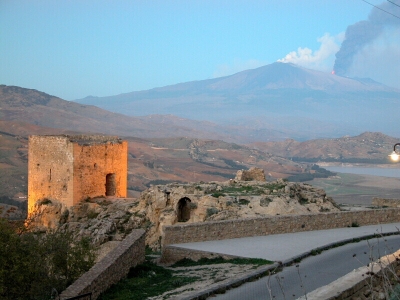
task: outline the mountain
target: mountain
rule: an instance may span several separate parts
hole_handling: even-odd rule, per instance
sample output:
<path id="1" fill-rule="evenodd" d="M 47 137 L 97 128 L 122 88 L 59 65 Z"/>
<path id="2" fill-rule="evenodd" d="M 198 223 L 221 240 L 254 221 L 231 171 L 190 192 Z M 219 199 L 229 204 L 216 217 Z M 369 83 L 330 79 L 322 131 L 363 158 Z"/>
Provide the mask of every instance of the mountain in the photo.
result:
<path id="1" fill-rule="evenodd" d="M 22 122 L 48 128 L 56 128 L 73 131 L 125 136 L 132 136 L 144 138 L 187 137 L 205 139 L 220 139 L 228 142 L 243 143 L 248 143 L 260 140 L 266 141 L 271 140 L 279 140 L 286 137 L 298 137 L 292 129 L 276 129 L 271 126 L 263 124 L 260 128 L 248 126 L 242 123 L 223 125 L 208 121 L 197 121 L 171 115 L 152 115 L 136 117 L 110 112 L 92 105 L 85 105 L 61 99 L 36 90 L 13 86 L 0 85 L 0 120 Z M 311 134 L 307 132 L 299 137 L 305 138 Z"/>
<path id="2" fill-rule="evenodd" d="M 142 137 L 145 138 L 156 138 L 188 136 L 198 138 L 206 138 L 223 139 L 227 141 L 240 142 L 250 141 L 247 137 L 252 135 L 247 130 L 237 130 L 237 135 L 233 137 L 234 130 L 218 126 L 210 122 L 197 121 L 180 118 L 170 115 L 163 116 L 159 115 L 140 117 L 133 117 L 121 114 L 110 112 L 91 105 L 85 105 L 61 99 L 36 90 L 13 86 L 0 85 L 0 120 L 7 121 L 22 122 L 48 128 L 55 128 L 72 131 L 113 135 Z"/>
<path id="3" fill-rule="evenodd" d="M 156 114 L 172 114 L 184 118 L 210 121 L 226 125 L 243 124 L 242 128 L 261 132 L 265 130 L 281 133 L 281 138 L 305 139 L 359 134 L 365 131 L 378 131 L 395 136 L 400 136 L 397 124 L 396 110 L 392 109 L 400 104 L 400 90 L 394 89 L 369 79 L 349 78 L 303 68 L 292 64 L 274 63 L 259 68 L 240 72 L 230 76 L 212 79 L 181 83 L 169 86 L 105 97 L 88 97 L 78 100 L 79 103 L 95 105 L 111 111 L 134 116 L 140 116 Z"/>
<path id="4" fill-rule="evenodd" d="M 396 139 L 379 133 L 366 133 L 353 138 L 347 137 L 336 139 L 313 140 L 301 143 L 293 140 L 273 143 L 258 143 L 248 146 L 222 141 L 239 139 L 253 142 L 263 133 L 266 142 L 274 133 L 283 136 L 289 132 L 268 130 L 254 120 L 253 125 L 261 127 L 254 129 L 246 129 L 246 120 L 231 127 L 223 127 L 209 121 L 195 121 L 170 115 L 155 115 L 138 118 L 109 112 L 97 107 L 70 102 L 35 90 L 1 85 L 0 90 L 0 203 L 3 196 L 7 198 L 7 204 L 19 205 L 19 195 L 26 195 L 27 167 L 27 137 L 31 134 L 64 134 L 97 133 L 123 136 L 129 141 L 129 160 L 128 185 L 131 193 L 137 193 L 149 185 L 170 182 L 205 181 L 222 181 L 233 177 L 237 170 L 255 166 L 265 169 L 268 178 L 279 178 L 306 172 L 304 166 L 291 160 L 295 156 L 301 161 L 313 161 L 328 157 L 350 158 L 361 157 L 373 162 L 380 157 L 386 157 Z M 17 200 L 8 199 L 17 195 Z M 348 156 L 351 152 L 356 156 Z"/>

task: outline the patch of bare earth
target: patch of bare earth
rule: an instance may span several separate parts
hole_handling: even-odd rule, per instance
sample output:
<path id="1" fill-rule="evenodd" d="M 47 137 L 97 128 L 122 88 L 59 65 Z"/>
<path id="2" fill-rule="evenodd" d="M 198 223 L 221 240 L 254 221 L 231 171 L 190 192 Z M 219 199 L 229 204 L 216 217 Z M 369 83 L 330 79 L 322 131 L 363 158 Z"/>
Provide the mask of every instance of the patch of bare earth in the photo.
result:
<path id="1" fill-rule="evenodd" d="M 195 282 L 182 286 L 173 290 L 168 291 L 161 295 L 148 298 L 152 300 L 173 299 L 177 294 L 181 296 L 188 292 L 199 291 L 207 288 L 211 285 L 225 280 L 233 278 L 238 275 L 246 273 L 257 268 L 257 265 L 240 265 L 228 263 L 223 264 L 203 265 L 187 267 L 166 267 L 175 272 L 175 276 L 190 277 L 196 277 L 197 279 Z"/>

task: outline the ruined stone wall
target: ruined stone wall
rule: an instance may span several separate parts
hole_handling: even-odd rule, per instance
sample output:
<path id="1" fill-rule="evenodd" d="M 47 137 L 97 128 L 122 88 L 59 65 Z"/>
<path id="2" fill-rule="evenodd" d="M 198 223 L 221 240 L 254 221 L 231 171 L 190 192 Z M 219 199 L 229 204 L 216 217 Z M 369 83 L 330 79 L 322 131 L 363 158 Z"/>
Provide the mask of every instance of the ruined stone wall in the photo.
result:
<path id="1" fill-rule="evenodd" d="M 105 292 L 110 287 L 128 274 L 130 268 L 144 262 L 145 258 L 145 232 L 142 228 L 138 230 L 135 230 L 124 239 L 118 246 L 105 256 L 102 260 L 92 267 L 89 271 L 84 274 L 64 291 L 60 295 L 60 299 L 66 299 L 78 296 L 83 294 L 92 293 L 91 298 L 93 300 L 97 299 L 101 293 Z"/>
<path id="2" fill-rule="evenodd" d="M 88 144 L 82 144 L 74 143 L 73 147 L 74 165 L 74 205 L 88 197 L 105 196 L 126 197 L 127 193 L 127 160 L 128 146 L 126 141 L 112 142 Z M 115 187 L 111 188 L 113 192 L 107 195 L 107 182 Z M 109 181 L 114 181 L 113 183 Z"/>
<path id="3" fill-rule="evenodd" d="M 235 177 L 235 180 L 240 181 L 266 181 L 265 176 L 264 170 L 260 168 L 253 167 L 248 170 L 241 170 L 237 171 L 237 173 Z"/>
<path id="4" fill-rule="evenodd" d="M 390 223 L 400 222 L 400 209 L 394 208 L 389 209 L 345 212 L 295 215 L 278 216 L 220 221 L 174 225 L 170 226 L 164 226 L 164 235 L 162 241 L 163 246 L 173 244 L 226 239 L 255 236 L 317 230 L 348 227 L 357 224 L 361 226 L 366 225 Z"/>
<path id="5" fill-rule="evenodd" d="M 372 205 L 376 206 L 385 207 L 400 207 L 400 199 L 388 199 L 375 197 L 372 201 Z"/>
<path id="6" fill-rule="evenodd" d="M 73 205 L 73 146 L 65 136 L 29 136 L 28 164 L 28 212 L 32 212 L 35 202 L 46 198 L 51 199 L 56 199 L 68 206 Z"/>

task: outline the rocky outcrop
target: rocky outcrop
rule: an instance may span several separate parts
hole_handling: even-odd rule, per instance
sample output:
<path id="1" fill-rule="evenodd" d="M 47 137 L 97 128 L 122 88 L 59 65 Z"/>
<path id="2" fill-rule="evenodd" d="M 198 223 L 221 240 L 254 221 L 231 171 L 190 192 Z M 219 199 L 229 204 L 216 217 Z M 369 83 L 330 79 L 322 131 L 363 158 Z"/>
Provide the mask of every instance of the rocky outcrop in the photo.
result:
<path id="1" fill-rule="evenodd" d="M 42 231 L 59 229 L 72 231 L 78 237 L 90 237 L 95 245 L 99 246 L 110 241 L 122 241 L 133 229 L 146 228 L 149 224 L 145 215 L 138 213 L 138 199 L 128 198 L 93 198 L 68 208 L 60 202 L 52 201 L 38 202 L 35 206 L 35 211 L 27 221 L 28 228 L 38 231 Z"/>
<path id="2" fill-rule="evenodd" d="M 141 193 L 139 199 L 120 199 L 102 198 L 90 199 L 68 209 L 58 203 L 50 201 L 37 204 L 37 215 L 33 223 L 38 228 L 59 228 L 72 230 L 77 236 L 88 236 L 93 238 L 95 244 L 100 245 L 113 241 L 121 241 L 132 229 L 143 228 L 147 230 L 145 243 L 153 248 L 158 248 L 160 244 L 160 239 L 163 235 L 163 226 L 179 223 L 190 223 L 243 218 L 250 218 L 258 216 L 315 213 L 329 211 L 339 211 L 334 202 L 324 191 L 306 184 L 289 182 L 280 179 L 272 182 L 231 180 L 222 182 L 159 185 L 153 186 Z"/>
<path id="3" fill-rule="evenodd" d="M 225 182 L 200 183 L 186 184 L 173 184 L 152 186 L 141 194 L 139 204 L 140 213 L 146 215 L 151 225 L 148 229 L 147 236 L 147 243 L 154 246 L 163 234 L 163 226 L 183 222 L 190 223 L 243 218 L 250 218 L 258 216 L 313 213 L 332 211 L 339 211 L 333 200 L 322 190 L 311 186 L 307 184 L 288 182 L 281 180 L 271 182 L 241 181 L 232 180 Z"/>
<path id="4" fill-rule="evenodd" d="M 260 168 L 253 167 L 248 170 L 239 170 L 236 175 L 235 180 L 238 181 L 266 181 L 265 176 L 264 170 Z"/>

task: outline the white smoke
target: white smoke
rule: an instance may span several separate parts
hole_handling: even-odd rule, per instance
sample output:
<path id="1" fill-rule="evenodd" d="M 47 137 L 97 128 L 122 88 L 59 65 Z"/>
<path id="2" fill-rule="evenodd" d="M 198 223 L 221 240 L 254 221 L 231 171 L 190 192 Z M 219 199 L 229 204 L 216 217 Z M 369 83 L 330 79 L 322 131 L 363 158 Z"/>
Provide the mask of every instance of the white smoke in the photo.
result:
<path id="1" fill-rule="evenodd" d="M 321 44 L 319 49 L 314 51 L 309 48 L 303 48 L 299 47 L 297 51 L 293 51 L 289 53 L 283 58 L 276 61 L 280 62 L 287 63 L 293 63 L 307 68 L 314 69 L 322 71 L 328 71 L 332 70 L 333 62 L 334 64 L 335 54 L 340 48 L 340 44 L 343 40 L 344 36 L 344 33 L 334 36 L 332 36 L 328 33 L 326 33 L 321 37 L 316 40 Z"/>

